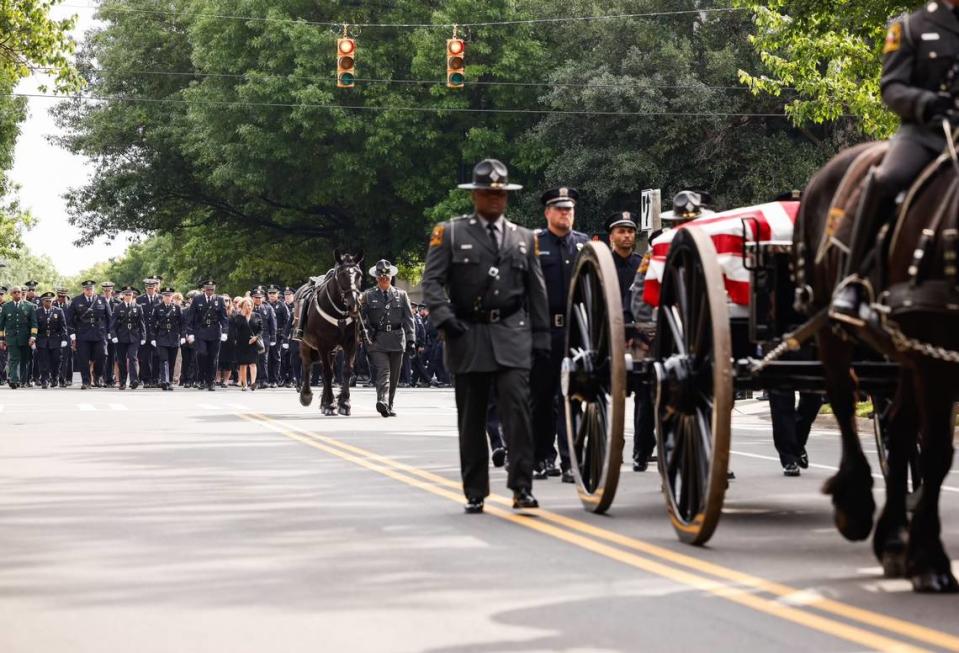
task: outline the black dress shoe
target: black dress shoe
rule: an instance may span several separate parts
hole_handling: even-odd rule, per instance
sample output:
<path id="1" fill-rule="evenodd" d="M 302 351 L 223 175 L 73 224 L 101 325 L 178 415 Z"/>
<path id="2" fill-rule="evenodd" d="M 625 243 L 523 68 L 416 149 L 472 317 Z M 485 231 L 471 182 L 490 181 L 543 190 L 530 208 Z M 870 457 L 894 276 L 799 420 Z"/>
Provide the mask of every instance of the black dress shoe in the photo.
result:
<path id="1" fill-rule="evenodd" d="M 132 382 L 130 385 L 130 389 L 132 390 L 136 390 L 139 386 L 139 383 L 137 382 Z"/>
<path id="2" fill-rule="evenodd" d="M 534 466 L 532 474 L 532 478 L 535 480 L 545 480 L 549 477 L 546 468 L 546 464 L 543 462 L 539 462 Z"/>
<path id="3" fill-rule="evenodd" d="M 796 463 L 789 463 L 783 467 L 783 472 L 784 476 L 789 477 L 799 477 L 801 473 L 799 465 Z"/>
<path id="4" fill-rule="evenodd" d="M 381 416 L 385 418 L 390 416 L 389 413 L 389 409 L 387 405 L 383 402 L 376 402 L 376 409 L 381 415 Z"/>
<path id="5" fill-rule="evenodd" d="M 48 389 L 49 385 L 46 381 L 45 381 L 41 383 L 41 389 Z"/>
<path id="6" fill-rule="evenodd" d="M 809 460 L 807 450 L 803 449 L 799 457 L 798 462 L 799 467 L 803 469 L 809 469 Z"/>
<path id="7" fill-rule="evenodd" d="M 561 476 L 561 470 L 556 466 L 554 462 L 550 461 L 546 461 L 545 466 L 546 472 L 548 477 L 557 477 Z"/>
<path id="8" fill-rule="evenodd" d="M 211 392 L 215 391 L 216 389 L 213 383 L 209 383 L 206 389 Z"/>
<path id="9" fill-rule="evenodd" d="M 126 385 L 125 384 L 121 384 L 118 386 L 118 390 L 123 391 L 125 391 L 126 387 Z"/>
<path id="10" fill-rule="evenodd" d="M 633 468 L 632 466 L 634 472 L 646 472 L 648 468 L 648 464 L 647 460 L 643 459 L 635 459 L 633 462 Z"/>
<path id="11" fill-rule="evenodd" d="M 499 447 L 494 449 L 492 453 L 492 460 L 494 467 L 498 468 L 502 468 L 505 464 L 506 455 L 506 451 L 503 447 Z"/>
<path id="12" fill-rule="evenodd" d="M 466 514 L 479 514 L 483 513 L 484 507 L 484 500 L 481 498 L 470 498 L 467 502 L 464 509 Z"/>
<path id="13" fill-rule="evenodd" d="M 86 390 L 90 389 L 90 385 L 86 384 L 81 384 L 81 390 Z"/>
<path id="14" fill-rule="evenodd" d="M 396 412 L 393 409 L 391 405 L 389 408 L 388 406 L 388 415 L 389 417 L 393 417 L 397 416 Z"/>
<path id="15" fill-rule="evenodd" d="M 524 489 L 514 492 L 513 503 L 513 509 L 530 509 L 539 508 L 538 502 L 529 490 Z"/>
<path id="16" fill-rule="evenodd" d="M 575 478 L 571 470 L 572 469 L 566 469 L 562 471 L 562 475 L 561 479 L 562 483 L 575 484 Z"/>

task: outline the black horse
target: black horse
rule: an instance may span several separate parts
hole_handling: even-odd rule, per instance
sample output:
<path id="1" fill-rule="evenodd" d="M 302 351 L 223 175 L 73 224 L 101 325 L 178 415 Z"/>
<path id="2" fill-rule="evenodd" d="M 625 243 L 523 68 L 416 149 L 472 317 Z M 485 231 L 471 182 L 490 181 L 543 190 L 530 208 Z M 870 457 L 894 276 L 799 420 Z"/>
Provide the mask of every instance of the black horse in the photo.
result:
<path id="1" fill-rule="evenodd" d="M 351 412 L 349 381 L 351 377 L 359 334 L 366 335 L 359 309 L 360 288 L 363 276 L 362 269 L 363 253 L 349 254 L 335 250 L 335 266 L 319 281 L 300 287 L 295 296 L 295 316 L 306 316 L 305 325 L 296 325 L 303 330 L 300 349 L 303 373 L 299 399 L 303 406 L 309 406 L 313 399 L 310 383 L 312 367 L 318 362 L 322 363 L 323 381 L 323 394 L 321 406 L 324 415 L 331 416 L 337 414 L 349 416 Z M 334 408 L 333 381 L 334 357 L 337 347 L 342 348 L 344 355 L 341 389 L 336 401 L 337 409 Z"/>

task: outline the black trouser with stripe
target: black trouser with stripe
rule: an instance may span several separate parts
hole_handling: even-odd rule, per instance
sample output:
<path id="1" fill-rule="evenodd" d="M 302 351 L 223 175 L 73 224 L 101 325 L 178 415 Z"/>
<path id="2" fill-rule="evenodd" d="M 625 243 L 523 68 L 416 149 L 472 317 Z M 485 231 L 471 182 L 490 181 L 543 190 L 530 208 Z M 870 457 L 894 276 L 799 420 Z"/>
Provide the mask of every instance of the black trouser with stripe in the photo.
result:
<path id="1" fill-rule="evenodd" d="M 36 351 L 36 360 L 39 371 L 39 380 L 41 383 L 48 382 L 54 384 L 58 383 L 58 377 L 61 364 L 61 350 L 58 346 L 54 348 L 38 348 Z"/>
<path id="2" fill-rule="evenodd" d="M 161 384 L 171 385 L 172 381 L 172 376 L 176 361 L 177 354 L 179 346 L 157 346 L 156 350 L 159 362 L 158 369 L 159 376 L 158 379 Z M 185 357 L 182 364 L 185 368 L 187 362 Z"/>
<path id="3" fill-rule="evenodd" d="M 77 363 L 80 369 L 81 380 L 83 385 L 91 385 L 91 377 L 90 364 L 93 363 L 96 369 L 102 369 L 106 355 L 106 340 L 96 341 L 79 340 L 76 342 L 77 350 Z"/>
<path id="4" fill-rule="evenodd" d="M 218 356 L 221 343 L 219 337 L 213 339 L 207 340 L 196 339 L 195 343 L 196 363 L 197 372 L 196 375 L 196 381 L 205 386 L 213 385 L 217 367 Z"/>
<path id="5" fill-rule="evenodd" d="M 139 383 L 140 377 L 138 366 L 138 355 L 141 345 L 137 342 L 125 343 L 121 342 L 115 344 L 117 362 L 119 369 L 119 382 L 121 386 L 125 386 L 129 377 L 130 384 Z"/>

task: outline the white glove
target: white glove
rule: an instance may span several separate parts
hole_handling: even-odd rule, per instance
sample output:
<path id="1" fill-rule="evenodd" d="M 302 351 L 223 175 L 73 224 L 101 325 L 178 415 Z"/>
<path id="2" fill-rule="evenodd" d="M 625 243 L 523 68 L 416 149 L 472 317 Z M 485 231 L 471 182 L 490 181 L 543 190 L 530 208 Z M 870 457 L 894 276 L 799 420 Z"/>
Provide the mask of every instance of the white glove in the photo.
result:
<path id="1" fill-rule="evenodd" d="M 226 342 L 228 338 L 228 334 L 224 334 L 221 334 L 220 339 L 221 342 Z"/>
<path id="2" fill-rule="evenodd" d="M 64 340 L 60 342 L 60 348 L 65 348 L 68 346 L 68 342 L 65 340 Z"/>
<path id="3" fill-rule="evenodd" d="M 113 337 L 111 340 L 112 343 L 114 344 L 118 344 L 118 339 L 117 337 Z"/>
<path id="4" fill-rule="evenodd" d="M 195 341 L 195 336 L 193 335 L 189 335 L 187 339 L 190 344 L 193 344 Z"/>
<path id="5" fill-rule="evenodd" d="M 151 340 L 151 346 L 155 348 L 157 347 L 157 341 L 155 340 Z"/>
<path id="6" fill-rule="evenodd" d="M 180 338 L 179 343 L 180 341 L 180 345 L 184 345 L 186 342 L 186 338 Z"/>
<path id="7" fill-rule="evenodd" d="M 146 344 L 146 340 L 144 339 L 143 338 L 140 342 L 140 344 L 141 346 Z"/>
<path id="8" fill-rule="evenodd" d="M 275 347 L 276 345 L 276 341 L 270 341 L 269 346 L 271 347 Z"/>
<path id="9" fill-rule="evenodd" d="M 74 334 L 70 334 L 70 339 L 71 341 L 75 341 L 76 339 L 76 335 Z"/>
<path id="10" fill-rule="evenodd" d="M 283 349 L 289 349 L 289 343 L 283 343 L 282 346 Z"/>

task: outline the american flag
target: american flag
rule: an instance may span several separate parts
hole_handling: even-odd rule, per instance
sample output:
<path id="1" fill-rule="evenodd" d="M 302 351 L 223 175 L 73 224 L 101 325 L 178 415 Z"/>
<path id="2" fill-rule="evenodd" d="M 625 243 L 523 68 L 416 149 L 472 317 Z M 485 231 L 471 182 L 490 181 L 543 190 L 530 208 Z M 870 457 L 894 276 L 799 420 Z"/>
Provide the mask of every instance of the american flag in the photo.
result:
<path id="1" fill-rule="evenodd" d="M 799 201 L 770 203 L 746 208 L 736 209 L 703 217 L 665 232 L 653 241 L 651 257 L 644 287 L 644 302 L 652 306 L 659 305 L 662 278 L 671 243 L 677 232 L 693 224 L 712 238 L 725 279 L 725 284 L 729 300 L 736 305 L 748 306 L 750 299 L 749 285 L 751 273 L 743 266 L 742 255 L 744 246 L 743 229 L 744 220 L 751 241 L 791 241 L 795 222 L 799 209 Z"/>

